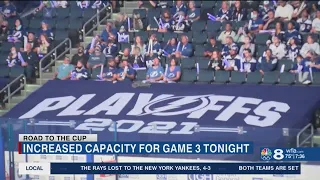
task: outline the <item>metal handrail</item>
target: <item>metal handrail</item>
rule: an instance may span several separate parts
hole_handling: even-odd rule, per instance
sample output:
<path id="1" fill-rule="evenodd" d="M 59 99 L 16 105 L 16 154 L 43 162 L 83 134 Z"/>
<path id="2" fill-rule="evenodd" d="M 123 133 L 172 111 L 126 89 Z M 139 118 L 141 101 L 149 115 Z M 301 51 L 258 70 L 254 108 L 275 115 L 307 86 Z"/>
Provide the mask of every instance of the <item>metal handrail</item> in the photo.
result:
<path id="1" fill-rule="evenodd" d="M 113 11 L 111 5 L 109 5 L 104 7 L 100 10 L 97 10 L 97 14 L 89 19 L 83 26 L 82 32 L 83 34 L 83 41 L 84 41 L 87 35 L 92 32 L 100 25 L 102 24 L 100 23 L 104 21 L 112 15 Z M 110 15 L 106 14 L 106 16 L 104 18 L 100 20 L 100 13 L 101 13 L 106 10 L 111 10 Z M 86 27 L 95 19 L 97 23 L 89 30 L 88 31 L 87 33 L 86 31 Z M 107 13 L 109 12 L 107 11 L 106 11 Z"/>
<path id="2" fill-rule="evenodd" d="M 1 93 L 2 93 L 7 90 L 8 94 L 7 95 L 3 100 L 3 102 L 9 101 L 8 102 L 9 106 L 11 103 L 11 97 L 17 93 L 18 92 L 25 87 L 26 83 L 26 78 L 24 74 L 22 74 L 20 75 L 4 87 L 0 92 Z M 21 84 L 15 91 L 11 92 L 11 86 L 18 81 L 22 80 L 20 79 L 23 79 L 23 83 L 22 87 Z"/>
<path id="3" fill-rule="evenodd" d="M 72 47 L 72 43 L 71 39 L 67 38 L 59 44 L 53 49 L 42 58 L 39 62 L 39 70 L 40 86 L 42 83 L 42 79 L 44 69 L 45 70 L 53 64 L 58 59 L 59 59 L 69 51 L 69 54 L 71 54 Z M 44 68 L 42 68 L 42 64 L 45 58 L 46 58 L 52 55 L 53 52 L 54 54 L 54 59 L 47 64 Z M 63 45 L 67 43 L 68 41 L 69 47 L 66 48 L 64 52 L 63 52 L 59 55 L 57 55 L 57 49 L 61 47 Z"/>
<path id="4" fill-rule="evenodd" d="M 312 124 L 311 123 L 307 125 L 302 129 L 301 130 L 297 135 L 297 147 L 301 147 L 304 144 L 309 140 L 311 140 L 311 147 L 315 146 L 314 145 L 313 139 L 314 133 L 314 128 Z M 311 134 L 306 138 L 300 142 L 301 138 L 300 140 L 300 136 L 303 135 L 301 134 L 308 130 L 308 128 L 311 128 Z"/>

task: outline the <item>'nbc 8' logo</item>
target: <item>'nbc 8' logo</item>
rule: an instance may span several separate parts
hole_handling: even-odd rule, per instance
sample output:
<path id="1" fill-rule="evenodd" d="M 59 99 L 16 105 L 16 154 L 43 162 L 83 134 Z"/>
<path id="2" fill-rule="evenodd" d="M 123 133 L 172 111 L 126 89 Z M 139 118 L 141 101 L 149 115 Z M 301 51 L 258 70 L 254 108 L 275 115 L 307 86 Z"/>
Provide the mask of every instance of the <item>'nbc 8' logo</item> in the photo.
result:
<path id="1" fill-rule="evenodd" d="M 281 149 L 275 149 L 272 154 L 272 151 L 268 148 L 264 148 L 261 152 L 261 159 L 265 161 L 268 161 L 272 159 L 272 158 L 276 160 L 282 160 L 284 157 L 283 150 Z"/>

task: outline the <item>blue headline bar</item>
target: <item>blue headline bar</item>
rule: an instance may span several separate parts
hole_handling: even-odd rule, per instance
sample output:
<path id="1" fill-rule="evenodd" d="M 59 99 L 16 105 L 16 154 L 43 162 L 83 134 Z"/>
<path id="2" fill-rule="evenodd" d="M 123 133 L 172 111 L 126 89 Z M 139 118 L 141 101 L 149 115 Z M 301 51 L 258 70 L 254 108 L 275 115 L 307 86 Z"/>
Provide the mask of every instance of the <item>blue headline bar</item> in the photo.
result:
<path id="1" fill-rule="evenodd" d="M 301 167 L 300 163 L 51 163 L 51 174 L 301 174 Z"/>
<path id="2" fill-rule="evenodd" d="M 187 143 L 159 142 L 152 143 L 130 142 L 121 142 L 117 143 L 113 142 L 81 142 L 77 143 L 69 142 L 22 142 L 18 145 L 20 146 L 19 151 L 20 154 L 253 154 L 253 144 L 248 142 L 238 143 L 207 142 L 203 142 L 197 143 L 193 142 Z"/>
<path id="3" fill-rule="evenodd" d="M 261 150 L 260 159 L 264 161 L 320 161 L 320 156 L 319 151 L 320 153 L 320 148 L 312 147 L 314 148 L 261 148 Z"/>

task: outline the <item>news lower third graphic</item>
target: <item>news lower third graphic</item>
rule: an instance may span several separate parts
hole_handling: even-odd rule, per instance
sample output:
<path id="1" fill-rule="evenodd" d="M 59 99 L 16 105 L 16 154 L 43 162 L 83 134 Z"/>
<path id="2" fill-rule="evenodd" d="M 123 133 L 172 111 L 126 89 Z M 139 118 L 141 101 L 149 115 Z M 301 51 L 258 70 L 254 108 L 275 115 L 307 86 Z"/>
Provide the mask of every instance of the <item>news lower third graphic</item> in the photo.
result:
<path id="1" fill-rule="evenodd" d="M 262 148 L 261 151 L 260 159 L 263 161 L 320 161 L 320 156 L 319 151 L 320 153 L 320 148 Z"/>
<path id="2" fill-rule="evenodd" d="M 36 175 L 63 174 L 301 174 L 301 163 L 19 163 L 19 173 L 22 174 Z"/>

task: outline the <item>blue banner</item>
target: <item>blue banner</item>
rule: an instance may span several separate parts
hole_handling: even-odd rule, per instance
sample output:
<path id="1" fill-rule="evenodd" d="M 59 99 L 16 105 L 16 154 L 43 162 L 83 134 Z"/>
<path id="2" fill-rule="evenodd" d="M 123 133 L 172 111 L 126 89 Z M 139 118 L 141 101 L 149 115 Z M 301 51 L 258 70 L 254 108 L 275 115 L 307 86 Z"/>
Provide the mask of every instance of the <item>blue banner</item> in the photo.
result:
<path id="1" fill-rule="evenodd" d="M 19 146 L 19 153 L 22 154 L 253 154 L 253 143 L 234 143 L 230 142 L 226 143 L 205 142 L 196 142 L 180 143 L 166 142 L 156 143 L 158 142 L 149 143 L 133 142 L 129 143 L 125 142 L 100 142 L 102 143 L 94 142 L 83 142 L 79 143 L 75 142 L 21 142 Z"/>
<path id="2" fill-rule="evenodd" d="M 51 170 L 50 174 L 201 174 L 267 174 L 301 174 L 301 165 L 298 163 L 51 163 Z"/>
<path id="3" fill-rule="evenodd" d="M 197 156 L 197 158 L 204 158 L 234 160 L 260 160 L 260 147 L 281 147 L 291 141 L 301 129 L 308 124 L 314 110 L 319 104 L 319 97 L 320 87 L 280 86 L 220 85 L 180 84 L 154 84 L 149 87 L 133 88 L 131 84 L 123 83 L 114 83 L 91 81 L 49 81 L 25 100 L 17 105 L 4 116 L 10 119 L 15 129 L 15 134 L 22 133 L 23 126 L 21 122 L 13 119 L 35 119 L 32 124 L 33 133 L 53 133 L 57 134 L 70 133 L 92 133 L 97 134 L 100 142 L 114 141 L 115 130 L 118 141 L 135 142 L 149 142 L 162 141 L 185 142 L 217 141 L 230 142 L 253 142 L 255 146 L 255 156 L 247 155 L 226 155 Z M 283 137 L 283 128 L 289 128 L 289 137 Z M 116 131 L 113 127 L 116 121 Z"/>
<path id="4" fill-rule="evenodd" d="M 316 148 L 261 148 L 261 155 L 260 157 L 262 161 L 320 161 L 320 156 L 319 151 L 320 153 L 320 148 L 318 147 L 314 147 Z"/>

